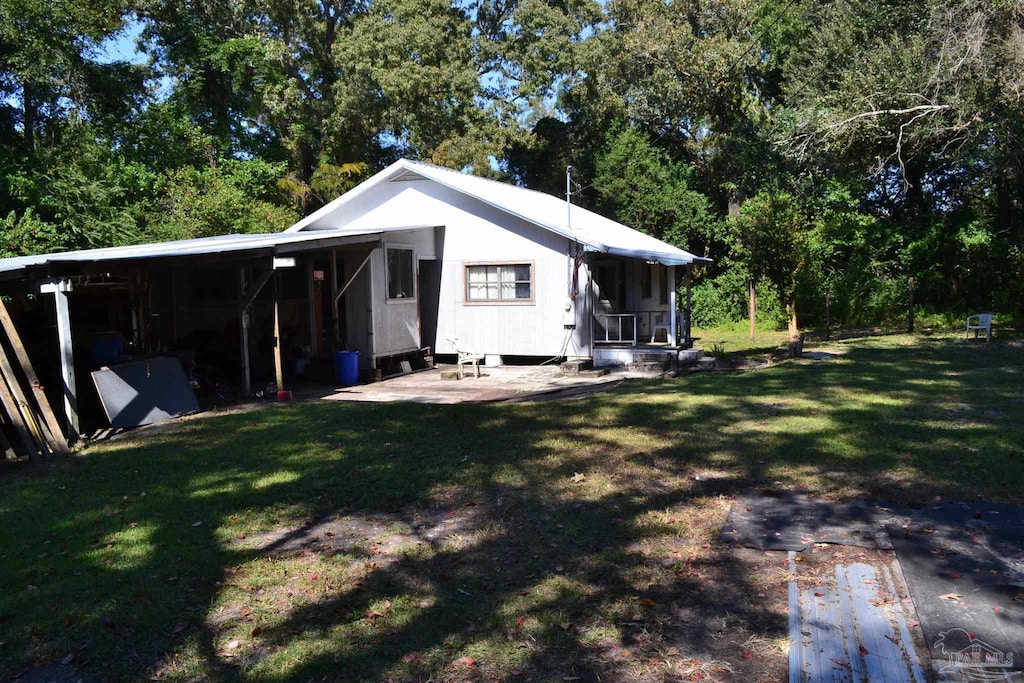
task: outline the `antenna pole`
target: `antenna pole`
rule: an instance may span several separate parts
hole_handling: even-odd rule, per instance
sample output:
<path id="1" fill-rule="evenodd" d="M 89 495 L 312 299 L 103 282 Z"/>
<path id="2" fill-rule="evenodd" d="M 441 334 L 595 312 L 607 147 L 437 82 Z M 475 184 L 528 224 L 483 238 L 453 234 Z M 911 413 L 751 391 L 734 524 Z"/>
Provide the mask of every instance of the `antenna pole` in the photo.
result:
<path id="1" fill-rule="evenodd" d="M 574 168 L 571 164 L 566 167 L 566 193 L 567 215 L 567 225 L 566 223 L 567 230 L 571 230 L 571 174 Z"/>

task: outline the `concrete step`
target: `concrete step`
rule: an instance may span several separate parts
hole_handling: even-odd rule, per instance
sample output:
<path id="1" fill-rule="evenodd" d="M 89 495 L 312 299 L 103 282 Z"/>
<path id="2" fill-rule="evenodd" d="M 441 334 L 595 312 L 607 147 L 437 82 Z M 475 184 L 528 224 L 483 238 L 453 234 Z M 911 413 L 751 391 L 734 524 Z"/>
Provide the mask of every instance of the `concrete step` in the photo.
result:
<path id="1" fill-rule="evenodd" d="M 700 348 L 692 348 L 679 351 L 678 354 L 678 360 L 681 365 L 688 366 L 695 364 L 704 357 L 704 350 Z"/>
<path id="2" fill-rule="evenodd" d="M 648 362 L 666 362 L 671 361 L 673 355 L 673 351 L 637 351 L 632 354 L 633 362 L 645 363 Z"/>
<path id="3" fill-rule="evenodd" d="M 577 375 L 593 368 L 593 361 L 590 359 L 582 359 L 578 360 L 572 360 L 564 362 L 560 365 L 560 369 L 563 374 Z"/>
<path id="4" fill-rule="evenodd" d="M 606 366 L 601 368 L 597 368 L 586 370 L 582 370 L 577 374 L 581 377 L 601 377 L 609 374 L 609 370 Z"/>
<path id="5" fill-rule="evenodd" d="M 660 362 L 632 362 L 627 365 L 627 369 L 633 372 L 652 373 L 663 373 L 671 368 L 671 362 L 665 361 Z"/>
<path id="6" fill-rule="evenodd" d="M 706 357 L 701 357 L 698 361 L 690 366 L 691 371 L 710 371 L 715 370 L 717 363 L 716 358 Z"/>

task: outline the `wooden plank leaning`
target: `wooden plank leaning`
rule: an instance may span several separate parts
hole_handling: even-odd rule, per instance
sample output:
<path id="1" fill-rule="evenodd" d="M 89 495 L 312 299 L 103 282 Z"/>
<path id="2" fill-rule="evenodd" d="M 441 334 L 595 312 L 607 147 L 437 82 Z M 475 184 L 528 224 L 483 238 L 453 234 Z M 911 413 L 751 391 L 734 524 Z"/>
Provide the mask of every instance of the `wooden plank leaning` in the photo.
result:
<path id="1" fill-rule="evenodd" d="M 39 411 L 43 419 L 42 426 L 44 431 L 47 435 L 51 450 L 58 453 L 66 453 L 70 450 L 62 428 L 39 381 L 23 344 L 5 303 L 0 299 L 0 326 L 3 330 L 18 362 L 27 380 Z"/>
<path id="2" fill-rule="evenodd" d="M 34 459 L 39 457 L 41 449 L 39 444 L 35 439 L 29 427 L 24 420 L 20 407 L 12 394 L 8 384 L 6 376 L 1 376 L 0 381 L 0 404 L 5 412 L 21 445 L 23 454 L 27 455 Z"/>

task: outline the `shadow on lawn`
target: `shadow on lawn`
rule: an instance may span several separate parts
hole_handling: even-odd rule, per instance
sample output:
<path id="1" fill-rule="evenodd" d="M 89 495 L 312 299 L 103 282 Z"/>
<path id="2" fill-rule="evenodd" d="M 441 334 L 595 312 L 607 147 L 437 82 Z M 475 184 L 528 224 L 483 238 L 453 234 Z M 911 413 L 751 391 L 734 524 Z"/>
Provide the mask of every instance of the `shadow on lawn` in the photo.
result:
<path id="1" fill-rule="evenodd" d="M 936 495 L 1019 497 L 1022 409 L 1020 352 L 920 340 L 915 346 L 852 345 L 838 361 L 788 363 L 763 372 L 626 383 L 614 392 L 579 401 L 513 405 L 303 404 L 189 422 L 144 441 L 107 443 L 88 456 L 2 484 L 0 523 L 4 569 L 0 579 L 0 677 L 11 678 L 35 662 L 66 662 L 110 680 L 142 680 L 162 671 L 194 679 L 363 680 L 451 677 L 605 679 L 629 673 L 656 680 L 665 662 L 713 650 L 729 629 L 769 638 L 785 636 L 786 616 L 759 599 L 756 579 L 729 548 L 711 544 L 690 562 L 669 553 L 711 533 L 685 517 L 687 507 L 755 486 L 808 489 L 840 498 L 871 493 L 883 498 L 921 503 Z M 285 575 L 274 574 L 275 552 L 238 546 L 236 539 L 307 521 L 373 514 L 407 520 L 416 509 L 450 509 L 455 517 L 470 506 L 478 520 L 456 542 L 437 543 L 378 562 L 366 546 L 342 553 L 350 566 L 329 588 L 303 572 L 305 549 L 286 554 Z M 233 648 L 221 635 L 242 626 L 212 623 L 214 610 L 228 602 L 248 605 L 265 619 L 246 631 L 253 646 Z M 468 653 L 479 660 L 471 668 L 451 663 Z M 622 653 L 633 650 L 661 666 Z"/>

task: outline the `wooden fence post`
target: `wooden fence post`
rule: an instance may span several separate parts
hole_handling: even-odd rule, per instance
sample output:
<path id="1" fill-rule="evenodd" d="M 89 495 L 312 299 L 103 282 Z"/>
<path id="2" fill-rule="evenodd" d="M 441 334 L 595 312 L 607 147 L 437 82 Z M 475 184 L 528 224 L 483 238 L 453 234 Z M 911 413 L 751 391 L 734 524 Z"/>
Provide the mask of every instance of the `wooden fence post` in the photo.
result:
<path id="1" fill-rule="evenodd" d="M 915 325 L 914 316 L 914 280 L 916 279 L 912 276 L 908 278 L 908 333 L 913 333 Z"/>
<path id="2" fill-rule="evenodd" d="M 754 341 L 756 334 L 756 291 L 753 279 L 750 279 L 748 283 L 748 291 L 749 301 L 748 305 L 749 331 L 750 339 Z"/>

